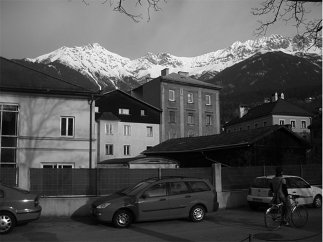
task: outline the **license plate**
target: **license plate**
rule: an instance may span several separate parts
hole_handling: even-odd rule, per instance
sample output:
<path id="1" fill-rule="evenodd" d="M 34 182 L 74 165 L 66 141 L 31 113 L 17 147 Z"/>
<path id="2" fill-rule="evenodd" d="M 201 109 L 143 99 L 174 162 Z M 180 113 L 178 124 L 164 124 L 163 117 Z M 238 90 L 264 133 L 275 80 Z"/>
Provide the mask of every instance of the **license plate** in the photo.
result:
<path id="1" fill-rule="evenodd" d="M 258 198 L 253 198 L 253 201 L 257 201 L 262 202 L 262 199 Z"/>

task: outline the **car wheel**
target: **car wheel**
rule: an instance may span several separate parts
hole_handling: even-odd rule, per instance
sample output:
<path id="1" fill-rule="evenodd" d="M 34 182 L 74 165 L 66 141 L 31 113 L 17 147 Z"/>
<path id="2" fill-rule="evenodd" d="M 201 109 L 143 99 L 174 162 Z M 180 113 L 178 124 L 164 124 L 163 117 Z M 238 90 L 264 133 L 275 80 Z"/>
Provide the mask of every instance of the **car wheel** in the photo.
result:
<path id="1" fill-rule="evenodd" d="M 313 201 L 313 207 L 317 208 L 321 208 L 322 204 L 322 197 L 319 195 L 315 196 L 315 197 Z"/>
<path id="2" fill-rule="evenodd" d="M 4 212 L 0 212 L 0 234 L 2 234 L 9 233 L 14 227 L 16 222 L 15 221 L 15 217 L 11 213 L 3 211 Z"/>
<path id="3" fill-rule="evenodd" d="M 205 209 L 204 207 L 200 205 L 198 205 L 194 206 L 190 211 L 190 215 L 189 216 L 191 220 L 191 221 L 195 222 L 199 222 L 203 220 L 205 216 Z"/>
<path id="4" fill-rule="evenodd" d="M 115 227 L 120 228 L 125 228 L 129 226 L 132 223 L 133 217 L 132 213 L 127 210 L 123 209 L 121 209 L 116 212 L 113 217 L 113 223 Z"/>

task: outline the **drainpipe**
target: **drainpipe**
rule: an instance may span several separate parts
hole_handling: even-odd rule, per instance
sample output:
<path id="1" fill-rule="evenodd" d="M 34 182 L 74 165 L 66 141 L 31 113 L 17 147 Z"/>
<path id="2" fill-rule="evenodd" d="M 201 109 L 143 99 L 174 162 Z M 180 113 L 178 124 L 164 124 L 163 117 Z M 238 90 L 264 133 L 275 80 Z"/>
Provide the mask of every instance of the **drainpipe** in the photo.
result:
<path id="1" fill-rule="evenodd" d="M 92 113 L 93 109 L 92 107 L 94 99 L 92 94 L 90 97 L 89 106 L 90 104 L 90 125 L 89 129 L 90 127 L 89 138 L 89 169 L 93 168 L 92 167 Z"/>

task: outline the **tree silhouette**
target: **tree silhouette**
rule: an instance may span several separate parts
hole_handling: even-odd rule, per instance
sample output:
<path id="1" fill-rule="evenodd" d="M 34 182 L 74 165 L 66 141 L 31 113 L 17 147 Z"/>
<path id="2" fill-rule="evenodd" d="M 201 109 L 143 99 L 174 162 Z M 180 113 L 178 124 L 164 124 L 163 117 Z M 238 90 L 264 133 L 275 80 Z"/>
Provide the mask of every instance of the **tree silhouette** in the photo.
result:
<path id="1" fill-rule="evenodd" d="M 311 39 L 315 42 L 311 45 L 322 46 L 322 18 L 316 19 L 312 17 L 308 18 L 310 15 L 310 11 L 308 10 L 309 4 L 316 4 L 321 6 L 323 0 L 266 0 L 260 3 L 261 6 L 256 8 L 252 8 L 252 14 L 256 16 L 260 16 L 267 19 L 263 21 L 259 20 L 259 26 L 256 28 L 255 33 L 257 36 L 264 35 L 267 33 L 268 28 L 276 23 L 281 21 L 294 24 L 297 30 L 299 40 L 303 40 L 304 42 L 309 39 Z"/>

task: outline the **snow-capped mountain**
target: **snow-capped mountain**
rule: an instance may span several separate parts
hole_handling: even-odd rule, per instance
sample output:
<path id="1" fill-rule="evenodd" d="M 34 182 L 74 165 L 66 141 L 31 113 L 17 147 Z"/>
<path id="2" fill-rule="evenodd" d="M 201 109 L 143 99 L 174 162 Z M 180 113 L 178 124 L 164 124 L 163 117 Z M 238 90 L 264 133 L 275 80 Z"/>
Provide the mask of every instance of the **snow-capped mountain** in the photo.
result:
<path id="1" fill-rule="evenodd" d="M 136 85 L 136 81 L 140 82 L 147 78 L 154 78 L 159 76 L 162 69 L 169 67 L 171 72 L 186 71 L 192 76 L 202 79 L 207 79 L 212 78 L 215 74 L 260 52 L 263 53 L 275 51 L 279 51 L 293 55 L 298 55 L 304 52 L 304 48 L 307 54 L 312 54 L 322 56 L 322 50 L 319 48 L 300 45 L 296 38 L 288 38 L 277 35 L 272 36 L 244 42 L 237 41 L 227 48 L 194 57 L 179 57 L 166 53 L 148 53 L 144 56 L 133 60 L 108 51 L 97 43 L 79 47 L 62 47 L 52 52 L 33 59 L 28 58 L 23 61 L 36 64 L 44 64 L 56 69 L 59 74 L 63 65 L 80 73 L 96 84 L 102 89 L 107 88 L 112 89 L 128 86 L 132 87 Z"/>

